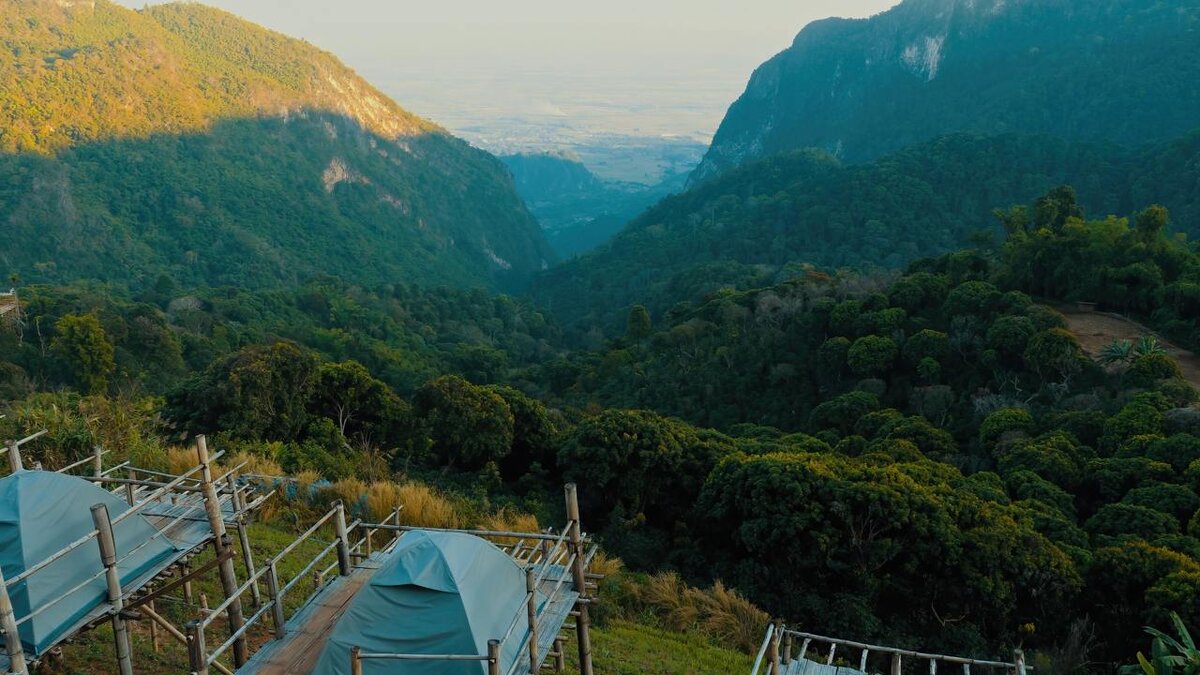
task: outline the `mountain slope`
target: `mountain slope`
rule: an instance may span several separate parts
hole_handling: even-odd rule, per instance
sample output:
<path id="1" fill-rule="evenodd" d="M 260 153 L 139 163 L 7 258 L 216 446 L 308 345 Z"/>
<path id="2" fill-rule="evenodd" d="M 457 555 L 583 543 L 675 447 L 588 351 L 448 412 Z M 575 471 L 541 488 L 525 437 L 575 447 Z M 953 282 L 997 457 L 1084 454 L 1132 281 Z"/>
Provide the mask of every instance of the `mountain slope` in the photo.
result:
<path id="1" fill-rule="evenodd" d="M 635 220 L 606 247 L 544 273 L 535 284 L 534 294 L 569 327 L 621 330 L 627 310 L 634 303 L 644 303 L 657 318 L 681 301 L 695 301 L 726 286 L 745 288 L 770 284 L 802 272 L 804 262 L 824 267 L 897 268 L 914 259 L 946 252 L 966 243 L 974 232 L 999 230 L 993 209 L 1028 203 L 1051 188 L 1064 183 L 1075 186 L 1088 213 L 1129 213 L 1150 203 L 1161 203 L 1171 209 L 1176 229 L 1195 234 L 1200 213 L 1200 186 L 1194 181 L 1200 160 L 1200 133 L 1142 152 L 1111 145 L 1076 143 L 1040 136 L 958 134 L 939 138 L 865 164 L 843 165 L 823 151 L 807 150 L 773 156 L 727 172 L 683 194 L 668 198 Z"/>
<path id="2" fill-rule="evenodd" d="M 13 56 L 0 62 L 0 210 L 8 237 L 0 259 L 2 270 L 32 280 L 57 281 L 85 277 L 139 284 L 166 274 L 184 282 L 267 286 L 326 272 L 364 283 L 400 280 L 468 286 L 515 283 L 542 268 L 554 257 L 499 161 L 404 110 L 325 52 L 216 10 L 195 4 L 162 5 L 135 13 L 105 1 L 17 0 L 0 4 L 0 34 Z"/>
<path id="3" fill-rule="evenodd" d="M 1168 140 L 1194 128 L 1200 118 L 1200 91 L 1193 85 L 1200 76 L 1200 2 L 1145 0 L 908 0 L 889 11 L 865 20 L 831 19 L 810 24 L 797 37 L 791 47 L 756 69 L 744 94 L 731 106 L 706 156 L 692 178 L 694 184 L 753 158 L 802 147 L 820 147 L 851 163 L 872 159 L 917 142 L 954 131 L 1044 133 L 1075 140 L 1107 141 L 1126 144 Z"/>

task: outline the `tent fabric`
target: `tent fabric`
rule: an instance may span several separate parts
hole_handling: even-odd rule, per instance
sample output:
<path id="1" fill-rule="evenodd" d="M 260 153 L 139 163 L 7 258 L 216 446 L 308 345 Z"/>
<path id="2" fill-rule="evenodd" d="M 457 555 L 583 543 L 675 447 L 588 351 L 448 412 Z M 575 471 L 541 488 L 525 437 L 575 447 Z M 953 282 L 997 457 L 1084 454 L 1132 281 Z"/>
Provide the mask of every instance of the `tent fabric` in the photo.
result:
<path id="1" fill-rule="evenodd" d="M 528 633 L 524 618 L 526 591 L 524 569 L 490 542 L 469 534 L 416 531 L 406 533 L 363 589 L 356 595 L 332 632 L 318 660 L 315 675 L 348 675 L 350 671 L 349 652 L 354 645 L 369 653 L 486 655 L 488 640 L 502 638 L 518 611 L 522 616 L 508 641 L 502 646 L 501 671 L 506 671 L 521 655 L 521 642 Z M 407 675 L 477 675 L 488 672 L 485 661 L 363 660 L 364 675 L 402 674 Z M 539 612 L 546 600 L 540 592 L 537 597 Z"/>
<path id="2" fill-rule="evenodd" d="M 78 477 L 45 471 L 22 471 L 0 479 L 0 566 L 7 581 L 45 560 L 71 543 L 95 530 L 90 507 L 96 504 L 106 504 L 113 519 L 130 508 L 126 502 L 100 487 Z M 103 570 L 97 542 L 93 542 L 79 547 L 9 589 L 18 620 Z M 52 646 L 84 616 L 108 600 L 105 576 L 101 575 L 20 626 L 20 637 L 27 653 L 37 656 Z M 139 513 L 114 526 L 120 579 L 125 585 L 175 553 L 175 547 L 164 536 L 154 539 L 130 556 L 130 551 L 151 539 L 158 531 Z"/>

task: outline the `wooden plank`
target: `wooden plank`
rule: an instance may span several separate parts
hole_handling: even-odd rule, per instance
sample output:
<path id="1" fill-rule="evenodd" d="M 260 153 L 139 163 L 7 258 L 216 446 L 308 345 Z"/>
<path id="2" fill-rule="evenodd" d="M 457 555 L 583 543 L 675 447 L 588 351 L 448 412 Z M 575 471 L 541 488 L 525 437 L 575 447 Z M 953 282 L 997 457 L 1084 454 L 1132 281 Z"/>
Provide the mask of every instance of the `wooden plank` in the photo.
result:
<path id="1" fill-rule="evenodd" d="M 354 597 L 370 579 L 379 564 L 374 564 L 356 567 L 349 576 L 336 578 L 312 598 L 308 604 L 288 623 L 286 636 L 282 640 L 269 642 L 238 673 L 265 675 L 289 675 L 312 672 L 330 634 Z"/>

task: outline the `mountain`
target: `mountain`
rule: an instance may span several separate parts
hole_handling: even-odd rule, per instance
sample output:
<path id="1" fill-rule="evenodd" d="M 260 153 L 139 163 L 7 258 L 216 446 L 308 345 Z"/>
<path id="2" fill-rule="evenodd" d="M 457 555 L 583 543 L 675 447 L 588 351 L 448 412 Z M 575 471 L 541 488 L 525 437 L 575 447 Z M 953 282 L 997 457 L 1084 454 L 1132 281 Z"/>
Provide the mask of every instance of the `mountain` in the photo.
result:
<path id="1" fill-rule="evenodd" d="M 1200 0 L 907 0 L 891 10 L 865 20 L 828 19 L 806 26 L 789 48 L 756 69 L 743 95 L 731 106 L 692 182 L 697 183 L 756 157 L 804 147 L 819 147 L 848 162 L 867 161 L 930 138 L 954 132 L 1051 134 L 1072 140 L 1106 141 L 1130 145 L 1173 138 L 1200 125 L 1200 59 Z"/>
<path id="2" fill-rule="evenodd" d="M 144 285 L 164 274 L 180 282 L 258 287 L 292 283 L 315 274 L 332 274 L 356 283 L 407 282 L 469 286 L 517 284 L 553 260 L 554 255 L 520 199 L 503 164 L 433 124 L 407 112 L 326 52 L 197 3 L 161 5 L 134 12 L 107 1 L 9 0 L 0 5 L 0 36 L 11 56 L 0 61 L 0 212 L 6 234 L 0 270 L 34 282 L 87 278 Z"/>
<path id="3" fill-rule="evenodd" d="M 571 328 L 600 327 L 610 332 L 622 330 L 629 306 L 641 302 L 658 318 L 682 301 L 696 301 L 725 287 L 753 288 L 806 273 L 805 263 L 827 268 L 896 269 L 915 259 L 946 252 L 969 242 L 975 233 L 994 235 L 1000 228 L 992 210 L 1029 202 L 1059 184 L 1073 184 L 1089 214 L 1130 213 L 1151 203 L 1162 203 L 1171 210 L 1176 231 L 1200 233 L 1200 185 L 1195 181 L 1200 160 L 1200 133 L 1145 150 L 1132 150 L 1110 144 L 1076 143 L 1043 136 L 1014 135 L 988 136 L 964 133 L 938 138 L 864 164 L 846 165 L 822 150 L 804 150 L 775 155 L 726 172 L 682 194 L 667 198 L 638 217 L 606 247 L 546 272 L 536 281 L 533 294 Z"/>
<path id="4" fill-rule="evenodd" d="M 517 190 L 544 229 L 549 243 L 561 257 L 568 258 L 592 250 L 609 240 L 627 223 L 647 208 L 668 195 L 684 189 L 687 173 L 668 174 L 656 185 L 629 182 L 604 180 L 592 173 L 577 156 L 570 153 L 522 153 L 500 157 L 514 175 Z"/>

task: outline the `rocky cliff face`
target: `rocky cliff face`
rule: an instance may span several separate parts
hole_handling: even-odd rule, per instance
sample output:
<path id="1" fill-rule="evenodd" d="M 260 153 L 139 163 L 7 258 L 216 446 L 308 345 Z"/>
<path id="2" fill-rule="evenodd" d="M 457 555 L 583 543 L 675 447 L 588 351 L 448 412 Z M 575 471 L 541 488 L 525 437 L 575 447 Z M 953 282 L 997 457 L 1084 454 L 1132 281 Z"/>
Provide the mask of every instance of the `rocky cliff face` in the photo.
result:
<path id="1" fill-rule="evenodd" d="M 820 147 L 849 162 L 868 160 L 937 135 L 959 131 L 1048 133 L 1075 140 L 1110 141 L 1131 144 L 1174 137 L 1200 125 L 1200 90 L 1193 86 L 1200 74 L 1200 1 L 1188 0 L 1167 3 L 1154 0 L 909 0 L 887 12 L 865 20 L 830 19 L 809 25 L 797 37 L 792 46 L 755 70 L 744 94 L 731 107 L 692 182 L 701 181 L 752 158 L 801 147 Z"/>

